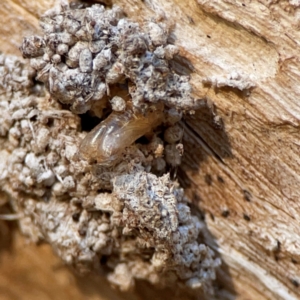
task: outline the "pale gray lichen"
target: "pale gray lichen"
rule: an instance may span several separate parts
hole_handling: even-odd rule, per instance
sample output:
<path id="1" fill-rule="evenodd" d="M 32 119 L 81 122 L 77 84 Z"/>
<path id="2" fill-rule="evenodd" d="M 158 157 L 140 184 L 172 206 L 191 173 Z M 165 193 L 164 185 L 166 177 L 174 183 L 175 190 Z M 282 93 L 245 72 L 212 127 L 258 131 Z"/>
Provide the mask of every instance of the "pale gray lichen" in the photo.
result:
<path id="1" fill-rule="evenodd" d="M 19 222 L 21 230 L 34 241 L 46 240 L 62 259 L 81 273 L 99 271 L 106 275 L 110 282 L 124 290 L 132 289 L 136 279 L 143 279 L 160 286 L 183 284 L 193 289 L 201 288 L 207 292 L 211 291 L 216 269 L 221 262 L 200 238 L 204 223 L 191 213 L 188 200 L 184 197 L 182 189 L 169 178 L 167 165 L 175 167 L 180 164 L 183 148 L 181 143 L 182 129 L 177 123 L 181 118 L 183 109 L 187 108 L 185 94 L 190 88 L 188 82 L 170 71 L 166 60 L 160 61 L 163 57 L 169 59 L 176 51 L 172 45 L 166 45 L 166 26 L 158 24 L 148 24 L 149 34 L 140 32 L 139 26 L 126 19 L 119 19 L 122 13 L 118 8 L 107 10 L 97 5 L 85 10 L 80 9 L 70 10 L 67 6 L 48 12 L 43 21 L 45 38 L 27 38 L 22 47 L 24 56 L 39 56 L 43 50 L 43 57 L 34 61 L 33 66 L 41 63 L 43 70 L 38 68 L 38 78 L 44 82 L 52 97 L 43 95 L 42 91 L 33 85 L 32 73 L 27 66 L 10 57 L 0 55 L 0 70 L 6 80 L 1 88 L 0 102 L 7 112 L 0 116 L 0 130 L 3 142 L 0 146 L 0 187 L 10 198 L 15 211 L 23 215 Z M 63 103 L 70 103 L 73 111 L 81 112 L 91 108 L 101 97 L 102 92 L 97 88 L 98 98 L 93 100 L 95 89 L 90 99 L 91 81 L 102 86 L 105 94 L 113 76 L 109 72 L 115 68 L 122 70 L 121 75 L 131 79 L 131 91 L 132 101 L 137 110 L 146 110 L 150 102 L 162 102 L 166 105 L 164 126 L 155 130 L 148 138 L 148 143 L 134 143 L 122 151 L 122 158 L 113 165 L 91 164 L 78 154 L 79 144 L 86 135 L 81 129 L 81 120 L 79 116 L 65 109 L 56 99 Z M 124 101 L 112 97 L 112 108 L 116 113 L 124 111 Z M 69 50 L 64 67 L 57 56 Z M 76 80 L 75 89 L 66 89 L 65 82 L 70 82 L 72 88 Z M 93 64 L 97 65 L 97 76 L 93 72 L 89 73 Z M 140 59 L 149 59 L 147 65 L 140 65 Z M 121 46 L 114 48 L 113 42 L 121 42 Z M 148 91 L 141 90 L 142 82 Z M 96 21 L 91 27 L 90 18 Z M 179 83 L 185 87 L 178 90 Z M 100 68 L 104 73 L 99 78 Z"/>
<path id="2" fill-rule="evenodd" d="M 221 75 L 217 75 L 209 77 L 203 80 L 203 83 L 212 85 L 215 88 L 229 87 L 237 89 L 241 91 L 248 90 L 249 90 L 255 87 L 255 77 L 254 79 L 252 75 L 249 76 L 236 71 L 233 71 L 229 73 L 229 74 L 225 76 Z"/>

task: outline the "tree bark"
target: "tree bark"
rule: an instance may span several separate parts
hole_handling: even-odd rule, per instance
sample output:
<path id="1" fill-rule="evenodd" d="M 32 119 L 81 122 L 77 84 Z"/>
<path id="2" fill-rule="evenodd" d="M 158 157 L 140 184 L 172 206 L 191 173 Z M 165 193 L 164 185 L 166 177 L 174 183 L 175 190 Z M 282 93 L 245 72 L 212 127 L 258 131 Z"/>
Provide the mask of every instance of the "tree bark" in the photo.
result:
<path id="1" fill-rule="evenodd" d="M 297 170 L 299 166 L 300 122 L 299 88 L 300 70 L 299 47 L 300 1 L 235 0 L 188 0 L 184 1 L 178 0 L 116 0 L 112 2 L 122 7 L 128 17 L 138 22 L 159 16 L 175 27 L 170 39 L 180 48 L 180 56 L 176 66 L 178 72 L 190 75 L 195 95 L 203 105 L 194 115 L 186 117 L 183 125 L 185 130 L 184 140 L 185 154 L 183 162 L 178 172 L 178 178 L 196 207 L 203 213 L 207 226 L 206 238 L 208 243 L 221 256 L 222 264 L 216 286 L 216 296 L 220 299 L 298 299 L 300 295 L 300 250 L 299 205 L 299 176 Z M 4 0 L 0 8 L 0 17 L 3 24 L 0 29 L 0 50 L 6 53 L 20 55 L 18 48 L 23 37 L 39 31 L 38 18 L 44 11 L 53 6 L 54 1 L 37 0 L 33 1 Z M 145 288 L 145 292 L 140 290 L 136 295 L 145 295 L 149 289 Z M 116 299 L 113 295 L 108 295 L 106 299 Z M 120 299 L 127 297 L 119 294 Z"/>

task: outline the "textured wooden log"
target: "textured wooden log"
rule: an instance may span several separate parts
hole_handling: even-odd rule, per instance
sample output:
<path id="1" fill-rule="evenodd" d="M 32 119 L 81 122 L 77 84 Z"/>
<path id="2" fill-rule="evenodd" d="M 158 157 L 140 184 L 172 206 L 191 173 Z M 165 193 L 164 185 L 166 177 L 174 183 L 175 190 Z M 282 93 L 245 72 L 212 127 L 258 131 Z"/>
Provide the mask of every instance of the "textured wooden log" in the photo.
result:
<path id="1" fill-rule="evenodd" d="M 300 113 L 299 96 L 300 63 L 299 54 L 300 32 L 300 2 L 293 0 L 287 1 L 247 0 L 243 1 L 225 0 L 148 0 L 144 1 L 130 0 L 112 1 L 122 7 L 129 17 L 141 22 L 146 19 L 160 17 L 175 26 L 171 38 L 180 47 L 181 55 L 177 67 L 182 73 L 190 74 L 196 97 L 202 99 L 203 107 L 185 120 L 185 157 L 179 172 L 179 179 L 197 208 L 202 212 L 207 224 L 207 242 L 221 255 L 223 266 L 219 273 L 216 295 L 221 299 L 300 299 L 300 269 L 299 184 Z M 48 8 L 52 6 L 54 1 L 20 1 L 4 0 L 0 8 L 0 16 L 3 24 L 0 29 L 0 49 L 5 52 L 19 55 L 18 48 L 23 36 L 39 31 L 37 17 Z"/>

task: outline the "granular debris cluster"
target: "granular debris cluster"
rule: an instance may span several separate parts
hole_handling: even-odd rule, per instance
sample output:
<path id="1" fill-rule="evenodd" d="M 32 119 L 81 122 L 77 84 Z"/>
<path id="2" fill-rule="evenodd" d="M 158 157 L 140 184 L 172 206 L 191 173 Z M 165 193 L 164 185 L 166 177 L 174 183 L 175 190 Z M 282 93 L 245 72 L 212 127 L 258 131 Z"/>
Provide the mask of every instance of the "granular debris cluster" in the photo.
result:
<path id="1" fill-rule="evenodd" d="M 123 290 L 132 289 L 136 279 L 144 279 L 159 287 L 180 284 L 196 289 L 201 288 L 207 292 L 211 292 L 216 268 L 221 264 L 213 252 L 200 238 L 204 223 L 191 212 L 188 201 L 177 183 L 170 179 L 169 170 L 180 164 L 183 147 L 181 141 L 183 132 L 179 122 L 183 112 L 194 107 L 188 79 L 173 72 L 168 62 L 179 50 L 173 45 L 167 44 L 168 28 L 162 23 L 148 22 L 143 30 L 138 25 L 123 17 L 122 11 L 117 6 L 109 10 L 100 5 L 73 9 L 63 5 L 46 13 L 42 19 L 43 37 L 25 37 L 22 48 L 23 57 L 31 57 L 31 65 L 36 71 L 37 79 L 44 83 L 50 95 L 32 80 L 34 73 L 26 64 L 12 57 L 0 55 L 0 77 L 3 84 L 0 88 L 0 105 L 7 113 L 0 115 L 0 184 L 2 191 L 8 194 L 15 212 L 23 215 L 19 222 L 21 230 L 34 241 L 46 240 L 62 259 L 81 273 L 101 270 L 111 283 Z M 81 114 L 87 112 L 102 119 L 96 134 L 81 131 Z M 107 150 L 106 138 L 111 137 L 118 144 L 123 133 L 127 137 L 134 135 L 134 140 L 114 153 Z M 120 158 L 106 165 L 99 157 L 99 150 L 114 154 Z M 154 114 L 162 116 L 159 122 L 150 122 Z M 95 145 L 89 134 L 101 139 Z M 143 135 L 147 142 L 134 141 Z M 140 134 L 132 133 L 142 127 Z M 83 145 L 87 147 L 86 151 L 80 151 Z"/>
<path id="2" fill-rule="evenodd" d="M 107 97 L 117 84 L 127 84 L 133 107 L 138 110 L 145 110 L 148 105 L 155 103 L 164 99 L 165 104 L 182 109 L 193 107 L 194 103 L 190 95 L 191 90 L 187 76 L 181 76 L 171 71 L 169 61 L 180 51 L 176 46 L 167 43 L 169 27 L 163 22 L 148 21 L 142 29 L 138 24 L 123 17 L 123 11 L 116 6 L 106 10 L 102 5 L 92 5 L 94 6 L 82 9 L 71 9 L 67 6 L 62 6 L 48 12 L 42 17 L 41 26 L 44 32 L 44 37 L 32 36 L 25 38 L 21 47 L 24 58 L 31 58 L 31 66 L 38 72 L 37 79 L 44 82 L 52 97 L 64 104 L 70 105 L 72 112 L 80 114 L 92 109 L 96 115 L 101 116 L 101 110 L 107 106 Z"/>

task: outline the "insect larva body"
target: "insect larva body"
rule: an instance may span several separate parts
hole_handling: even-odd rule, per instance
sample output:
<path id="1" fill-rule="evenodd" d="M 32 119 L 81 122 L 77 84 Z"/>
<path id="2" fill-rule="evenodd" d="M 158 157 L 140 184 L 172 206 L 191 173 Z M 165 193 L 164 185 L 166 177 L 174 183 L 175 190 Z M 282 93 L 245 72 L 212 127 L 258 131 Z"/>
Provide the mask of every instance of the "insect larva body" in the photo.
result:
<path id="1" fill-rule="evenodd" d="M 88 160 L 97 160 L 98 163 L 103 164 L 110 164 L 114 162 L 126 147 L 130 146 L 135 141 L 159 125 L 163 120 L 163 114 L 162 109 L 157 109 L 144 114 L 135 114 L 130 108 L 123 113 L 113 112 L 90 132 L 86 136 L 81 143 L 79 150 L 82 157 Z"/>

